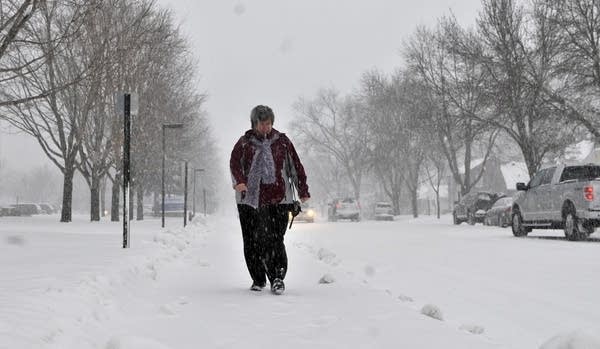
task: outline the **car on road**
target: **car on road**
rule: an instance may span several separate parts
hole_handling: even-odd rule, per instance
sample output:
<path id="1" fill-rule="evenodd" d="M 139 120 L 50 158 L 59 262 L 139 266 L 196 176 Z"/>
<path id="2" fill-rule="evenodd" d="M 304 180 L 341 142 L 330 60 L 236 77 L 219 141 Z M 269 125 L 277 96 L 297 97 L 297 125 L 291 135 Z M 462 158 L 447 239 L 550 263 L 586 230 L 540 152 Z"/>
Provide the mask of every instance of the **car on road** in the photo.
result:
<path id="1" fill-rule="evenodd" d="M 299 221 L 310 223 L 314 223 L 314 222 L 316 215 L 316 210 L 313 208 L 307 203 L 302 203 L 301 206 L 301 212 L 294 218 L 294 222 Z M 290 220 L 291 218 L 291 211 L 290 213 Z"/>
<path id="2" fill-rule="evenodd" d="M 497 200 L 493 205 L 486 213 L 484 221 L 484 225 L 506 227 L 511 226 L 512 212 L 513 197 L 502 197 Z"/>
<path id="3" fill-rule="evenodd" d="M 394 220 L 392 203 L 386 202 L 377 202 L 375 203 L 374 214 L 375 220 L 393 221 Z"/>
<path id="4" fill-rule="evenodd" d="M 348 219 L 356 222 L 360 221 L 360 205 L 357 199 L 353 198 L 346 198 L 342 199 L 336 199 L 331 202 L 328 207 L 328 220 L 333 222 L 337 221 L 341 219 Z"/>
<path id="5" fill-rule="evenodd" d="M 465 195 L 457 202 L 455 202 L 453 213 L 453 223 L 457 225 L 463 222 L 468 222 L 468 224 L 473 225 L 476 223 L 483 223 L 487 210 L 489 210 L 496 201 L 496 200 L 504 195 L 500 193 L 495 193 L 484 191 L 474 191 Z"/>

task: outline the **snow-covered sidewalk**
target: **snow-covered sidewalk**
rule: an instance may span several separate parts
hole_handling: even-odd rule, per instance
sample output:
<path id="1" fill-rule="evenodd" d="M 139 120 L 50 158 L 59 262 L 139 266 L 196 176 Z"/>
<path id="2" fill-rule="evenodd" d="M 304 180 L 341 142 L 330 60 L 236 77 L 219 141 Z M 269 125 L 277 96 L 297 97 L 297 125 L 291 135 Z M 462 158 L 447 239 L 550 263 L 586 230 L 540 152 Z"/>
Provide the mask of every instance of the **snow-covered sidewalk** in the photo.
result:
<path id="1" fill-rule="evenodd" d="M 412 234 L 396 231 L 407 227 L 405 222 L 326 225 L 296 225 L 285 237 L 290 262 L 285 294 L 277 297 L 268 291 L 252 292 L 248 290 L 250 283 L 244 264 L 239 224 L 232 215 L 224 217 L 201 217 L 182 230 L 180 220 L 168 220 L 166 229 L 161 229 L 159 219 L 132 223 L 132 248 L 125 250 L 120 248 L 121 224 L 108 222 L 90 223 L 80 216 L 72 224 L 59 224 L 54 217 L 35 217 L 1 221 L 0 230 L 0 348 L 122 349 L 261 348 L 274 346 L 289 348 L 502 348 L 514 347 L 489 337 L 483 326 L 473 322 L 458 322 L 459 316 L 446 316 L 435 304 L 424 303 L 421 294 L 402 294 L 403 290 L 415 290 L 415 285 L 402 285 L 419 276 L 428 277 L 420 271 L 400 281 L 391 266 L 401 261 L 393 255 L 399 232 L 403 241 L 415 254 L 435 246 L 434 237 L 421 241 L 423 232 Z M 583 334 L 557 339 L 543 348 L 595 348 L 596 339 Z M 350 255 L 362 250 L 372 253 L 364 234 L 379 234 L 373 243 L 382 242 L 388 245 L 377 247 L 382 253 L 379 257 Z M 451 233 L 471 238 L 469 227 Z M 342 261 L 337 253 L 345 254 L 350 260 Z M 319 237 L 328 228 L 330 235 Z M 435 293 L 432 289 L 427 297 L 431 299 Z M 320 283 L 324 277 L 331 283 Z"/>

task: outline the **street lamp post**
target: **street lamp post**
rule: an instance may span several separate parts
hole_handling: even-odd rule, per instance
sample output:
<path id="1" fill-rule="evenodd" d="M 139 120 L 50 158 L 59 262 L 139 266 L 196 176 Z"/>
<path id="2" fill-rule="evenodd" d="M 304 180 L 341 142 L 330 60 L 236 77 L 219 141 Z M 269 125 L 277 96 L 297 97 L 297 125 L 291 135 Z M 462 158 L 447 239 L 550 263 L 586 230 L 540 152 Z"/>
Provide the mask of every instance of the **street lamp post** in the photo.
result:
<path id="1" fill-rule="evenodd" d="M 161 207 L 162 211 L 162 229 L 165 225 L 165 151 L 166 146 L 165 143 L 166 129 L 183 129 L 183 123 L 173 123 L 171 124 L 163 124 L 162 127 L 162 203 Z"/>
<path id="2" fill-rule="evenodd" d="M 185 228 L 187 224 L 187 200 L 188 194 L 187 196 L 188 186 L 188 160 L 185 160 L 184 179 L 184 228 Z"/>
<path id="3" fill-rule="evenodd" d="M 193 190 L 193 207 L 192 209 L 193 213 L 192 217 L 195 217 L 196 211 L 195 203 L 196 199 L 196 174 L 205 170 L 203 169 L 194 169 L 194 173 Z"/>

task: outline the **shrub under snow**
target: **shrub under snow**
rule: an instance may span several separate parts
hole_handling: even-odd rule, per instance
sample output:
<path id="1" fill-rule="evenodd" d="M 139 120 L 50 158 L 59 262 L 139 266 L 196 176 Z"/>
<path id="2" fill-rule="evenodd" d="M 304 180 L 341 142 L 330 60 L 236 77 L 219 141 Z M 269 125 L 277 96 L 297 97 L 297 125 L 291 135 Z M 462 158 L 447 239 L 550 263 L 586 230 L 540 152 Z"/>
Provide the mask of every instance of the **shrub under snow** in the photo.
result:
<path id="1" fill-rule="evenodd" d="M 111 339 L 106 345 L 106 349 L 170 349 L 170 348 L 157 341 L 151 339 L 139 337 L 131 336 L 116 336 Z"/>
<path id="2" fill-rule="evenodd" d="M 431 304 L 427 304 L 421 309 L 421 313 L 425 315 L 438 320 L 443 321 L 443 315 L 441 310 L 436 306 Z"/>

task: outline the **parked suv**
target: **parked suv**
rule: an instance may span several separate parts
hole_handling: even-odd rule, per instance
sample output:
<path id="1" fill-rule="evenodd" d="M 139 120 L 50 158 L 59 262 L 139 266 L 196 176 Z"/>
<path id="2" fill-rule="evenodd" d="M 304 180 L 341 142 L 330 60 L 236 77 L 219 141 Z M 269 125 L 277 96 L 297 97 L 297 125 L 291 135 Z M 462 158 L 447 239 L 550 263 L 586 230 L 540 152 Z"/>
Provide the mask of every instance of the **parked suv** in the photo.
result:
<path id="1" fill-rule="evenodd" d="M 330 203 L 328 209 L 328 220 L 334 222 L 340 219 L 349 219 L 353 221 L 360 221 L 360 206 L 358 200 L 351 198 L 345 198 L 343 199 L 337 199 Z"/>
<path id="2" fill-rule="evenodd" d="M 454 224 L 459 224 L 466 221 L 468 224 L 473 225 L 478 222 L 483 224 L 486 213 L 499 198 L 503 196 L 502 194 L 480 191 L 471 192 L 463 196 L 460 201 L 456 202 L 453 212 L 453 220 Z"/>

